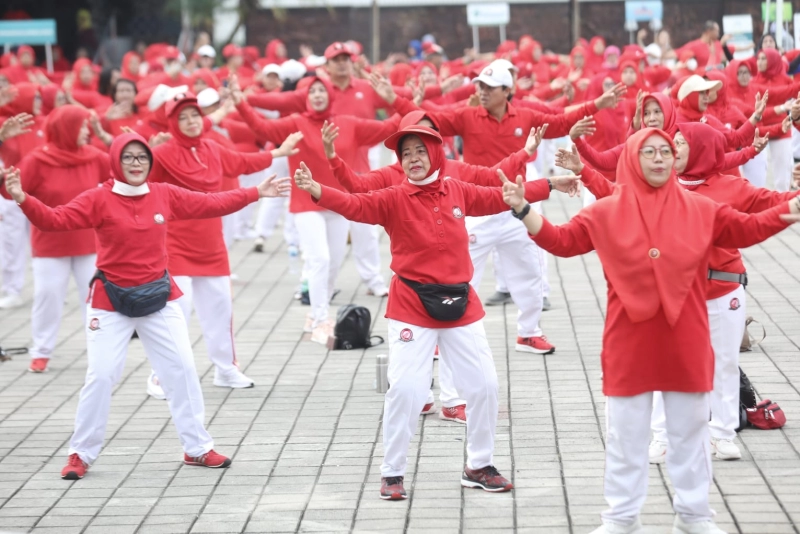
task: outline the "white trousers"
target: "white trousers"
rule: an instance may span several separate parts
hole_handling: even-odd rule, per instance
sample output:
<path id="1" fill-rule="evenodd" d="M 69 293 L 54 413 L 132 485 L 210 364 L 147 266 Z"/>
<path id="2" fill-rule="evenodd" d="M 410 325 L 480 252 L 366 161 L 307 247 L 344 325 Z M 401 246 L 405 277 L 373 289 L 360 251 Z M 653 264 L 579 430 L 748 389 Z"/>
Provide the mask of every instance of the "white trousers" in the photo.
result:
<path id="1" fill-rule="evenodd" d="M 88 367 L 85 382 L 80 394 L 75 423 L 75 429 L 70 442 L 69 454 L 77 453 L 85 463 L 92 464 L 98 457 L 103 444 L 111 404 L 112 390 L 121 377 L 132 332 L 137 331 L 147 356 L 158 375 L 167 398 L 169 409 L 184 451 L 191 457 L 201 456 L 213 448 L 213 442 L 204 425 L 204 399 L 194 362 L 186 324 L 180 306 L 172 300 L 164 309 L 141 318 L 130 318 L 116 312 L 87 308 L 87 341 Z"/>
<path id="2" fill-rule="evenodd" d="M 800 160 L 800 131 L 793 127 L 790 130 L 791 133 L 793 158 L 796 160 Z"/>
<path id="3" fill-rule="evenodd" d="M 466 401 L 460 398 L 454 384 L 454 380 L 452 370 L 449 361 L 440 357 L 438 360 L 439 374 L 438 373 L 439 381 L 440 393 L 439 397 L 442 407 L 448 408 L 452 408 L 457 406 L 466 404 Z M 432 390 L 429 391 L 426 403 L 433 403 L 435 399 Z"/>
<path id="4" fill-rule="evenodd" d="M 272 235 L 276 226 L 282 215 L 287 214 L 287 199 L 283 197 L 275 198 L 263 198 L 258 203 L 258 210 L 255 228 L 257 236 L 267 238 Z M 272 165 L 265 171 L 266 177 L 274 175 L 278 178 L 290 176 L 288 161 L 287 157 L 282 157 L 274 159 Z"/>
<path id="5" fill-rule="evenodd" d="M 96 254 L 89 255 L 51 258 L 32 258 L 34 290 L 31 324 L 33 343 L 30 353 L 32 358 L 50 358 L 55 347 L 56 343 L 69 282 L 70 274 L 75 278 L 83 319 L 86 314 L 86 302 L 89 291 L 89 283 L 95 272 Z"/>
<path id="6" fill-rule="evenodd" d="M 766 187 L 766 183 L 768 159 L 767 157 L 768 151 L 764 150 L 753 158 L 741 166 L 740 169 L 743 176 L 755 187 Z"/>
<path id="7" fill-rule="evenodd" d="M 610 508 L 602 513 L 603 519 L 623 524 L 631 524 L 639 515 L 647 497 L 649 468 L 649 422 L 652 409 L 652 391 L 638 395 L 626 397 L 607 397 L 606 412 L 607 437 L 604 494 Z M 666 458 L 666 467 L 675 492 L 673 509 L 687 523 L 711 520 L 714 514 L 709 504 L 709 493 L 712 477 L 710 443 L 708 429 L 709 402 L 707 393 L 663 392 L 667 419 L 667 432 L 670 442 Z"/>
<path id="8" fill-rule="evenodd" d="M 794 163 L 792 145 L 792 140 L 788 137 L 787 139 L 769 140 L 770 160 L 770 170 L 775 190 L 779 192 L 784 192 L 789 191 L 792 179 L 792 168 Z"/>
<path id="9" fill-rule="evenodd" d="M 473 278 L 471 283 L 475 288 L 479 287 L 487 259 L 493 248 L 497 248 L 499 263 L 510 294 L 519 309 L 517 330 L 519 337 L 533 337 L 543 335 L 538 323 L 542 314 L 543 294 L 542 265 L 544 261 L 544 255 L 540 248 L 530 239 L 524 226 L 507 211 L 490 217 L 485 221 L 470 230 L 470 242 L 469 249 L 474 268 Z"/>
<path id="10" fill-rule="evenodd" d="M 248 234 L 252 235 L 252 230 L 254 223 L 254 214 L 258 203 L 252 203 L 235 213 L 234 239 L 240 239 L 247 238 Z M 239 175 L 239 182 L 241 187 L 253 187 L 258 185 L 272 174 L 268 172 L 268 168 L 251 174 L 243 175 Z"/>
<path id="11" fill-rule="evenodd" d="M 551 287 L 549 283 L 548 268 L 548 263 L 547 259 L 549 253 L 538 247 L 539 249 L 541 262 L 540 262 L 542 282 L 542 287 L 543 297 L 549 297 L 551 291 Z M 543 214 L 542 203 L 541 201 L 532 204 L 532 208 L 536 210 L 541 215 Z M 532 176 L 531 169 L 532 164 L 528 163 L 528 177 Z"/>
<path id="12" fill-rule="evenodd" d="M 388 327 L 390 354 L 388 377 L 390 387 L 385 397 L 383 421 L 384 460 L 381 469 L 382 477 L 403 476 L 406 472 L 408 447 L 416 431 L 420 413 L 426 401 L 432 376 L 431 355 L 438 343 L 441 361 L 449 357 L 455 386 L 466 401 L 467 431 L 467 466 L 472 469 L 479 469 L 492 464 L 496 426 L 498 415 L 498 382 L 495 368 L 482 321 L 459 327 L 443 329 L 430 329 L 390 319 Z"/>
<path id="13" fill-rule="evenodd" d="M 25 279 L 26 262 L 30 254 L 30 226 L 27 219 L 19 207 L 14 201 L 0 198 L 0 254 L 0 265 L 2 265 L 2 291 L 8 295 L 19 295 L 22 291 Z"/>
<path id="14" fill-rule="evenodd" d="M 353 257 L 357 270 L 361 278 L 370 289 L 376 289 L 386 285 L 380 271 L 381 266 L 377 226 L 354 222 L 349 222 L 350 235 Z"/>
<path id="15" fill-rule="evenodd" d="M 739 350 L 745 327 L 746 313 L 746 291 L 742 285 L 735 290 L 719 298 L 707 301 L 707 305 L 711 340 L 715 358 L 714 375 L 714 387 L 710 395 L 711 419 L 709 425 L 711 437 L 718 439 L 734 439 L 739 422 Z M 668 443 L 665 416 L 662 395 L 655 391 L 653 405 L 652 426 L 655 440 Z"/>
<path id="16" fill-rule="evenodd" d="M 315 326 L 328 319 L 329 303 L 346 250 L 349 221 L 340 215 L 329 211 L 310 211 L 295 214 L 295 221 L 299 236 L 301 249 L 303 250 L 304 265 L 303 272 L 307 278 L 311 311 Z"/>
<path id="17" fill-rule="evenodd" d="M 235 350 L 233 329 L 231 284 L 229 276 L 205 277 L 173 276 L 173 279 L 184 295 L 175 301 L 181 308 L 187 328 L 190 321 L 192 308 L 196 311 L 201 327 L 209 358 L 222 374 L 234 371 L 238 366 Z"/>

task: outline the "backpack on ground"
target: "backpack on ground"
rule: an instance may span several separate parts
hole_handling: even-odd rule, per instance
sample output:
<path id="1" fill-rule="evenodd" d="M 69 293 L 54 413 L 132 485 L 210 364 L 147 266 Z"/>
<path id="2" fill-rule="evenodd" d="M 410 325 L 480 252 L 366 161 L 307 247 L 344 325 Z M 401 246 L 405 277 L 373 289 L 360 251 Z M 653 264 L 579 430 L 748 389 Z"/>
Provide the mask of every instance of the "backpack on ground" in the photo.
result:
<path id="1" fill-rule="evenodd" d="M 740 379 L 740 398 L 739 421 L 739 427 L 735 430 L 738 432 L 749 426 L 748 410 L 755 408 L 757 404 L 756 395 L 752 384 L 747 376 L 740 367 L 739 369 Z"/>
<path id="2" fill-rule="evenodd" d="M 352 304 L 348 304 L 339 308 L 337 314 L 337 318 L 334 330 L 334 340 L 333 350 L 347 350 L 367 348 L 381 344 L 385 341 L 381 336 L 371 336 L 371 315 L 369 310 L 365 307 Z M 376 337 L 379 341 L 373 342 Z"/>
<path id="3" fill-rule="evenodd" d="M 752 350 L 753 345 L 759 345 L 766 338 L 766 332 L 764 326 L 759 322 L 750 316 L 746 318 L 745 328 L 743 335 L 743 339 L 740 346 L 740 352 L 747 352 Z M 762 333 L 761 339 L 758 340 L 749 333 L 749 328 L 753 323 L 757 324 L 761 327 Z"/>

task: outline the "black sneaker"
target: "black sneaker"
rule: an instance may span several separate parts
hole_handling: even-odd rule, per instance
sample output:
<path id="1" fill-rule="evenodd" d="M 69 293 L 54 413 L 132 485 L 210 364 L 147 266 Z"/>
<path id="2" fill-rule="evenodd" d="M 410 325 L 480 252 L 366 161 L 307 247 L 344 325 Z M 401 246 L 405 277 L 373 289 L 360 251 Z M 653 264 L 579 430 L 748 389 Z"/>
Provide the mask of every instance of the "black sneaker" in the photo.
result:
<path id="1" fill-rule="evenodd" d="M 499 292 L 499 291 L 483 302 L 487 306 L 495 306 L 513 302 L 510 293 L 506 292 Z"/>
<path id="2" fill-rule="evenodd" d="M 546 297 L 543 297 L 543 303 L 542 310 L 545 311 L 549 311 L 551 308 L 551 304 L 548 297 L 544 296 Z"/>
<path id="3" fill-rule="evenodd" d="M 302 305 L 306 305 L 306 306 L 310 305 L 310 301 L 309 292 L 307 291 L 303 291 L 302 293 L 301 291 L 301 296 L 300 300 Z"/>
<path id="4" fill-rule="evenodd" d="M 513 489 L 513 484 L 501 475 L 495 467 L 490 465 L 480 469 L 472 470 L 465 466 L 462 476 L 461 483 L 462 487 L 475 488 L 480 488 L 489 492 L 505 492 Z"/>
<path id="5" fill-rule="evenodd" d="M 380 498 L 384 500 L 400 500 L 407 499 L 407 495 L 403 485 L 404 476 L 397 476 L 395 477 L 382 477 L 381 481 Z"/>

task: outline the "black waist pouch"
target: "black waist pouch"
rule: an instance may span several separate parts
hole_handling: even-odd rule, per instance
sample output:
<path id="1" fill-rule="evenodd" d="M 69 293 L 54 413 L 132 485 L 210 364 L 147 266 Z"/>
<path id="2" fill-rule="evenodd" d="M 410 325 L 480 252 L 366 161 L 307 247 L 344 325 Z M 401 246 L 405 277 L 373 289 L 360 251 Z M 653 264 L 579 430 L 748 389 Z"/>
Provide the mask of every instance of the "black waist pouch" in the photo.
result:
<path id="1" fill-rule="evenodd" d="M 96 279 L 102 282 L 107 295 L 115 311 L 132 318 L 143 317 L 159 311 L 165 307 L 171 293 L 171 284 L 169 274 L 166 270 L 162 278 L 139 286 L 124 288 L 110 282 L 102 272 L 98 270 L 90 282 L 90 288 Z"/>
<path id="2" fill-rule="evenodd" d="M 470 287 L 469 283 L 455 284 L 424 284 L 399 277 L 401 281 L 415 291 L 429 316 L 434 319 L 441 321 L 455 321 L 463 317 L 466 311 Z"/>

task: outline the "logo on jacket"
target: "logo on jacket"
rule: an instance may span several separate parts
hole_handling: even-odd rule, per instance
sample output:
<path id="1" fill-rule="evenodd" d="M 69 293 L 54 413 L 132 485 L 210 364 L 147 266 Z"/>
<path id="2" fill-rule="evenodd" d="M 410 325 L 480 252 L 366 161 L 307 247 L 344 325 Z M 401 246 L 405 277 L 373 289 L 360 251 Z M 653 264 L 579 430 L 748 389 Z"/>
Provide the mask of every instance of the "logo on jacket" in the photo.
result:
<path id="1" fill-rule="evenodd" d="M 162 214 L 158 213 L 157 212 L 154 216 L 154 220 L 156 224 L 164 224 L 165 220 Z"/>
<path id="2" fill-rule="evenodd" d="M 454 297 L 456 298 L 445 297 L 442 302 L 442 304 L 448 305 L 452 305 L 456 301 L 461 299 L 463 297 Z"/>
<path id="3" fill-rule="evenodd" d="M 469 243 L 471 244 L 475 244 L 477 241 L 477 236 L 474 234 L 470 234 L 469 237 Z"/>
<path id="4" fill-rule="evenodd" d="M 98 318 L 92 318 L 90 321 L 88 328 L 93 331 L 95 331 L 100 329 L 99 320 Z"/>
<path id="5" fill-rule="evenodd" d="M 520 137 L 523 135 L 523 131 L 521 127 L 520 129 L 519 127 L 515 129 L 514 134 L 516 137 Z"/>
<path id="6" fill-rule="evenodd" d="M 411 329 L 405 328 L 404 328 L 400 333 L 399 337 L 400 341 L 405 343 L 409 342 L 413 340 L 413 333 Z"/>
<path id="7" fill-rule="evenodd" d="M 355 93 L 355 98 L 358 99 L 362 99 L 364 98 L 364 94 L 360 91 Z"/>
<path id="8" fill-rule="evenodd" d="M 738 310 L 740 307 L 740 303 L 738 298 L 732 298 L 730 302 L 730 310 Z"/>
<path id="9" fill-rule="evenodd" d="M 460 207 L 456 206 L 454 206 L 452 211 L 453 215 L 456 219 L 462 219 L 464 215 Z"/>

